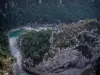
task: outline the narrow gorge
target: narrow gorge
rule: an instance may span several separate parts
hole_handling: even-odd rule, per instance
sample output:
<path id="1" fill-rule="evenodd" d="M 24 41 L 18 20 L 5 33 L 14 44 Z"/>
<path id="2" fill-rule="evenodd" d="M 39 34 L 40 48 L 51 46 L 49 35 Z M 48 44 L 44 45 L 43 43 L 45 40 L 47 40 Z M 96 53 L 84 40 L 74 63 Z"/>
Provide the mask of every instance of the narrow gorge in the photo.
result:
<path id="1" fill-rule="evenodd" d="M 0 75 L 100 75 L 100 0 L 0 0 Z"/>
<path id="2" fill-rule="evenodd" d="M 9 35 L 9 40 L 11 53 L 12 55 L 15 59 L 13 66 L 13 71 L 14 75 L 18 74 L 19 75 L 29 75 L 29 73 L 32 75 L 38 74 L 39 75 L 74 75 L 76 72 L 76 75 L 91 75 L 96 73 L 96 70 L 98 70 L 100 66 L 98 62 L 100 57 L 100 37 L 99 33 L 100 29 L 100 22 L 94 19 L 90 19 L 92 20 L 82 20 L 78 22 L 67 25 L 55 26 L 54 28 L 50 28 L 52 29 L 52 34 L 50 35 L 48 33 L 47 28 L 44 28 L 40 27 L 40 29 L 37 29 L 31 28 L 31 30 L 23 31 L 18 30 L 12 31 Z M 50 47 L 49 45 L 50 42 Z M 50 30 L 49 31 L 50 33 Z M 45 40 L 46 39 L 48 40 Z"/>

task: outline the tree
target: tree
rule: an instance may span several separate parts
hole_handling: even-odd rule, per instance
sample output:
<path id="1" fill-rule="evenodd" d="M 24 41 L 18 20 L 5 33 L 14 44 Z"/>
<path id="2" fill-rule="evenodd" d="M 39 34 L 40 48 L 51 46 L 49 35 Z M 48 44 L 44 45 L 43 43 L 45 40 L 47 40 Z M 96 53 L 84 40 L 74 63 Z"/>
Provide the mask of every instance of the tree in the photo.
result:
<path id="1" fill-rule="evenodd" d="M 28 57 L 33 59 L 35 61 L 39 61 L 35 64 L 37 64 L 42 60 L 45 53 L 48 52 L 49 48 L 50 48 L 50 44 L 49 40 L 51 36 L 51 30 L 42 30 L 38 32 L 36 31 L 32 31 L 25 34 L 19 37 L 23 38 L 22 45 L 21 44 L 22 53 L 24 53 L 24 58 L 26 58 L 27 60 Z"/>

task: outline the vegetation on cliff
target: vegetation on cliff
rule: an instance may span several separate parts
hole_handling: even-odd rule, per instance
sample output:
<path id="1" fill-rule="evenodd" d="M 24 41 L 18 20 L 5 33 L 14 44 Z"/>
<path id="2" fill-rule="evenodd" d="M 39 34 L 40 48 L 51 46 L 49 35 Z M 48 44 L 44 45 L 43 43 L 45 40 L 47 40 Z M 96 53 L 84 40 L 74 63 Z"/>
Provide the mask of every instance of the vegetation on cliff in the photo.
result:
<path id="1" fill-rule="evenodd" d="M 89 31 L 93 29 L 96 29 L 93 31 L 98 30 L 97 33 L 99 33 L 99 27 L 100 29 L 99 24 L 100 23 L 96 21 L 98 20 L 92 19 L 88 19 L 86 20 L 80 20 L 79 22 L 75 23 L 68 24 L 62 25 L 60 26 L 61 32 L 59 33 L 55 33 L 54 36 L 54 42 L 53 43 L 55 47 L 65 48 L 70 46 L 75 45 L 80 41 L 82 44 L 84 41 L 84 40 L 83 38 L 82 40 L 83 36 L 79 36 L 79 32 L 87 30 Z"/>
<path id="2" fill-rule="evenodd" d="M 31 58 L 34 62 L 33 61 L 34 65 L 37 64 L 42 61 L 43 57 L 46 52 L 48 52 L 49 48 L 50 48 L 50 44 L 49 40 L 51 36 L 51 30 L 44 30 L 36 31 L 32 30 L 34 31 L 28 32 L 27 33 L 22 35 L 22 36 L 19 37 L 19 42 L 21 42 L 21 47 L 20 45 L 23 56 L 23 58 L 26 59 Z"/>

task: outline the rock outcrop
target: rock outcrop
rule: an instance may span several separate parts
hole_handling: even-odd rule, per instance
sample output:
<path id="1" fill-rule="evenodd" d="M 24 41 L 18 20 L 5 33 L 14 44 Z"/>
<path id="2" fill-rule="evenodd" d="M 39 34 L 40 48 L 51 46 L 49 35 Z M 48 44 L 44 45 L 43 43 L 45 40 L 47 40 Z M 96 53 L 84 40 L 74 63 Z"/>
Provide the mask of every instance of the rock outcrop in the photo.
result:
<path id="1" fill-rule="evenodd" d="M 35 69 L 41 73 L 45 73 L 42 75 L 96 75 L 95 72 L 99 67 L 100 69 L 100 63 L 99 65 L 100 59 L 100 28 L 100 23 L 95 20 L 86 20 L 88 21 L 83 20 L 85 21 L 80 21 L 77 23 L 73 23 L 69 25 L 64 25 L 60 26 L 59 30 L 58 31 L 56 30 L 52 37 L 53 37 L 52 45 L 48 53 L 45 54 L 44 57 L 43 61 L 41 62 L 35 67 L 33 68 Z"/>

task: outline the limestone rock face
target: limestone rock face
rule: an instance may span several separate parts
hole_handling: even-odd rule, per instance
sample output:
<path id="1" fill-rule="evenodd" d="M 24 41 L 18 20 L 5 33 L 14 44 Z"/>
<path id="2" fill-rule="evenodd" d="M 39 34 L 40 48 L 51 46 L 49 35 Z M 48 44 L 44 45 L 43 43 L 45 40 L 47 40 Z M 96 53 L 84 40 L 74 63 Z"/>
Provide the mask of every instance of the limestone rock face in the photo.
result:
<path id="1" fill-rule="evenodd" d="M 75 24 L 75 23 L 71 25 L 65 26 L 61 26 L 59 34 L 56 30 L 56 32 L 53 39 L 54 39 L 53 43 L 51 44 L 53 44 L 48 53 L 45 54 L 44 57 L 43 61 L 39 63 L 40 64 L 35 67 L 36 70 L 41 72 L 45 74 L 43 75 L 95 75 L 94 73 L 99 67 L 100 69 L 100 65 L 98 64 L 100 60 L 100 35 L 99 30 L 100 32 L 100 26 L 99 22 L 95 21 L 81 21 L 83 22 L 79 22 Z"/>

